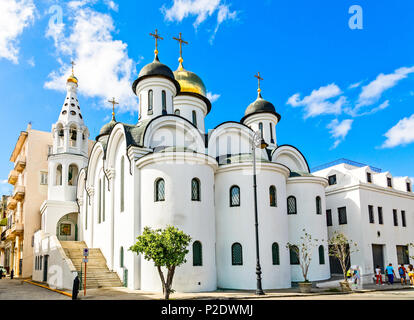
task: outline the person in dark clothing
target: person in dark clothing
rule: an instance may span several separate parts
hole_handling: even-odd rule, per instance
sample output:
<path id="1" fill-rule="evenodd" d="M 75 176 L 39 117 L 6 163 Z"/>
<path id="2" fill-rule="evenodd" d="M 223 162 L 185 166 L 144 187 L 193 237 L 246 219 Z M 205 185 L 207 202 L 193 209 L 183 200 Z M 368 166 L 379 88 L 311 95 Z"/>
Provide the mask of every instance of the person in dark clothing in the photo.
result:
<path id="1" fill-rule="evenodd" d="M 3 271 L 0 267 L 0 281 L 3 277 Z"/>
<path id="2" fill-rule="evenodd" d="M 14 275 L 14 270 L 12 269 L 10 273 L 10 278 L 13 279 Z"/>
<path id="3" fill-rule="evenodd" d="M 73 283 L 72 298 L 72 300 L 77 300 L 78 292 L 79 292 L 80 282 L 78 275 L 76 275 L 76 276 Z"/>

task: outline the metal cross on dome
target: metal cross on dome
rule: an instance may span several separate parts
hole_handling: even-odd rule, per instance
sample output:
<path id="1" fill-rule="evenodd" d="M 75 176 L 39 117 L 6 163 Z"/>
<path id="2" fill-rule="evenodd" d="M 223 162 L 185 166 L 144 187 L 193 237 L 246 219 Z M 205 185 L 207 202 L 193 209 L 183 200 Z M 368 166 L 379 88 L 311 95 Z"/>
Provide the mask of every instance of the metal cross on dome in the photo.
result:
<path id="1" fill-rule="evenodd" d="M 265 80 L 260 76 L 260 72 L 258 72 L 256 76 L 255 74 L 254 77 L 258 79 L 258 91 L 260 94 L 261 90 L 261 86 L 260 88 L 261 81 Z"/>
<path id="2" fill-rule="evenodd" d="M 108 100 L 108 102 L 112 104 L 113 108 L 112 115 L 114 121 L 115 119 L 115 105 L 119 104 L 115 99 L 113 96 L 112 100 Z"/>
<path id="3" fill-rule="evenodd" d="M 180 48 L 180 58 L 182 58 L 182 45 L 184 44 L 188 45 L 188 42 L 184 41 L 182 38 L 182 34 L 180 31 L 179 36 L 179 38 L 173 37 L 173 40 L 175 40 L 179 42 Z"/>
<path id="4" fill-rule="evenodd" d="M 150 36 L 154 37 L 155 41 L 155 51 L 154 51 L 157 56 L 158 52 L 158 40 L 165 40 L 158 34 L 158 30 L 156 28 L 155 33 L 150 33 Z"/>
<path id="5" fill-rule="evenodd" d="M 74 61 L 71 61 L 72 69 L 72 75 L 74 75 L 74 66 L 76 65 Z"/>

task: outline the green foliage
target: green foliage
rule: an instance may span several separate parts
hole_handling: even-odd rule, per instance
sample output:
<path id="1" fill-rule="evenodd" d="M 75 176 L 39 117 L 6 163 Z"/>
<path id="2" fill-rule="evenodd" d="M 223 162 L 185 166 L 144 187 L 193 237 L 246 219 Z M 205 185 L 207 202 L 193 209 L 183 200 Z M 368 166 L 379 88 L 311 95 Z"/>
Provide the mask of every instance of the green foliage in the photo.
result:
<path id="1" fill-rule="evenodd" d="M 3 218 L 5 219 L 0 220 L 0 226 L 7 226 L 8 219 L 7 218 Z"/>

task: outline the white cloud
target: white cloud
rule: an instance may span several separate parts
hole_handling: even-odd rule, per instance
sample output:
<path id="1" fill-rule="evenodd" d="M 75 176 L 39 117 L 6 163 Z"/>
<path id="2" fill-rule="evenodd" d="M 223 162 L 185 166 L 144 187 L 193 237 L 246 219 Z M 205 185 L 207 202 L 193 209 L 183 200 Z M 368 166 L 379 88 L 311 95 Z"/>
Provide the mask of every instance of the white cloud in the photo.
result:
<path id="1" fill-rule="evenodd" d="M 359 82 L 349 85 L 348 89 L 352 89 L 357 88 L 362 84 L 362 80 L 361 82 Z"/>
<path id="2" fill-rule="evenodd" d="M 387 139 L 382 146 L 382 148 L 393 148 L 400 145 L 406 145 L 414 142 L 414 114 L 408 118 L 404 118 L 399 121 L 396 125 L 387 131 L 384 135 Z"/>
<path id="3" fill-rule="evenodd" d="M 353 111 L 355 110 L 350 110 L 350 114 L 355 117 L 370 115 L 378 112 L 379 111 L 383 110 L 389 107 L 389 100 L 387 100 L 381 104 L 377 107 L 374 108 L 369 111 L 364 112 L 360 114 L 357 114 Z"/>
<path id="4" fill-rule="evenodd" d="M 75 73 L 79 81 L 79 92 L 85 96 L 102 98 L 101 107 L 111 108 L 106 99 L 114 97 L 120 102 L 119 108 L 123 111 L 137 111 L 137 100 L 131 89 L 136 63 L 128 55 L 126 43 L 113 39 L 112 33 L 116 30 L 111 15 L 101 13 L 88 8 L 81 8 L 85 1 L 76 1 L 76 6 L 70 21 L 74 21 L 70 31 L 70 35 L 65 36 L 65 30 L 63 25 L 48 28 L 46 35 L 54 39 L 61 67 L 49 74 L 49 81 L 44 84 L 46 88 L 65 91 L 66 80 L 71 71 L 70 60 L 72 59 L 76 61 Z"/>
<path id="5" fill-rule="evenodd" d="M 27 60 L 27 62 L 31 67 L 35 67 L 36 63 L 35 65 L 35 61 L 34 57 L 31 57 L 31 58 Z"/>
<path id="6" fill-rule="evenodd" d="M 194 28 L 196 29 L 206 20 L 217 12 L 216 26 L 213 34 L 210 40 L 212 42 L 220 26 L 224 21 L 236 19 L 237 11 L 230 11 L 230 5 L 226 4 L 221 0 L 173 0 L 173 3 L 171 7 L 167 9 L 165 5 L 162 6 L 161 10 L 166 20 L 171 21 L 182 22 L 186 18 L 190 16 L 195 16 L 195 20 L 193 24 Z"/>
<path id="7" fill-rule="evenodd" d="M 119 8 L 118 6 L 119 5 L 114 2 L 115 1 L 110 0 L 106 0 L 104 1 L 107 6 L 111 9 L 117 12 Z"/>
<path id="8" fill-rule="evenodd" d="M 324 114 L 340 114 L 342 111 L 342 107 L 348 102 L 345 96 L 340 96 L 342 92 L 340 88 L 335 84 L 333 83 L 323 87 L 321 87 L 317 90 L 313 90 L 310 95 L 305 97 L 301 101 L 299 92 L 295 94 L 288 99 L 287 104 L 288 104 L 294 107 L 304 107 L 305 111 L 305 118 L 318 116 Z M 339 96 L 335 101 L 329 101 Z"/>
<path id="9" fill-rule="evenodd" d="M 16 64 L 18 63 L 18 56 L 19 52 L 18 41 L 18 37 L 22 34 L 23 30 L 31 24 L 34 20 L 34 16 L 35 6 L 32 0 L 0 0 L 0 7 L 1 16 L 0 23 L 0 58 L 4 58 L 11 61 Z"/>
<path id="10" fill-rule="evenodd" d="M 379 74 L 376 79 L 371 82 L 367 85 L 363 87 L 358 99 L 357 108 L 374 104 L 381 98 L 383 92 L 395 86 L 401 80 L 405 78 L 410 74 L 414 72 L 414 67 L 403 67 L 396 70 L 390 74 Z"/>
<path id="11" fill-rule="evenodd" d="M 216 102 L 220 97 L 222 95 L 218 94 L 214 94 L 210 92 L 207 92 L 207 97 L 210 101 L 212 103 Z"/>
<path id="12" fill-rule="evenodd" d="M 350 119 L 347 119 L 340 122 L 336 119 L 334 119 L 328 124 L 327 128 L 330 129 L 330 133 L 332 137 L 336 139 L 333 146 L 332 145 L 332 149 L 336 148 L 345 138 L 352 127 L 352 124 L 354 120 Z"/>

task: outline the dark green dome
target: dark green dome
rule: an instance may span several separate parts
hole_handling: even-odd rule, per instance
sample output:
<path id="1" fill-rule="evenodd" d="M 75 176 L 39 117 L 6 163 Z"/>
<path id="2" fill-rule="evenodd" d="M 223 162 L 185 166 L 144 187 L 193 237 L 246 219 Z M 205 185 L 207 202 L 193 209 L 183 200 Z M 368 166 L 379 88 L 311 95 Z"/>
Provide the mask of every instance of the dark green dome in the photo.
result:
<path id="1" fill-rule="evenodd" d="M 180 91 L 180 86 L 176 79 L 172 70 L 167 66 L 161 63 L 158 58 L 158 55 L 156 55 L 153 62 L 148 64 L 142 68 L 137 78 L 134 82 L 132 88 L 134 93 L 136 94 L 136 87 L 140 81 L 149 77 L 162 77 L 171 80 L 177 88 L 177 93 L 181 92 Z"/>
<path id="2" fill-rule="evenodd" d="M 245 115 L 241 120 L 242 123 L 248 116 L 259 113 L 270 113 L 275 115 L 278 119 L 279 122 L 281 118 L 281 117 L 276 111 L 276 110 L 273 104 L 263 99 L 260 93 L 259 92 L 258 98 L 252 103 L 248 106 L 245 112 Z"/>
<path id="3" fill-rule="evenodd" d="M 108 123 L 104 125 L 101 129 L 99 134 L 96 138 L 97 141 L 101 136 L 108 135 L 109 135 L 111 131 L 115 126 L 117 123 L 115 119 L 113 117 L 112 120 Z"/>

